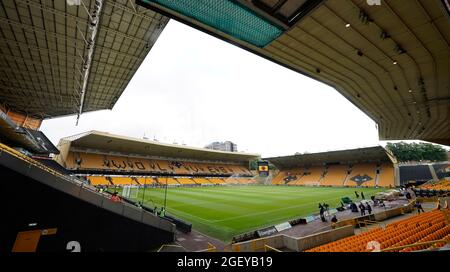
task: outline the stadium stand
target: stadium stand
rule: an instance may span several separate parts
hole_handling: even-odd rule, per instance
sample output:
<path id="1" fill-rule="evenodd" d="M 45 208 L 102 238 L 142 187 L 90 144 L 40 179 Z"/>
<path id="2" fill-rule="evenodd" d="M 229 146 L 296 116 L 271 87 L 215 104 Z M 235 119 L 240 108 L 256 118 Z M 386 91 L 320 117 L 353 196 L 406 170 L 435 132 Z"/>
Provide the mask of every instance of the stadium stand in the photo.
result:
<path id="1" fill-rule="evenodd" d="M 319 181 L 323 175 L 324 167 L 322 166 L 315 166 L 311 167 L 307 167 L 303 169 L 296 169 L 292 172 L 298 173 L 296 172 L 299 172 L 303 174 L 301 176 L 297 176 L 296 175 L 297 179 L 288 183 L 290 185 L 318 185 Z"/>
<path id="2" fill-rule="evenodd" d="M 125 177 L 114 176 L 110 177 L 113 184 L 116 185 L 138 185 L 138 181 L 137 183 L 133 178 L 129 177 Z"/>
<path id="3" fill-rule="evenodd" d="M 178 177 L 177 179 L 180 184 L 183 185 L 196 185 L 195 181 L 191 178 L 182 178 Z"/>
<path id="4" fill-rule="evenodd" d="M 103 156 L 95 154 L 88 154 L 70 153 L 66 161 L 66 167 L 68 170 L 89 169 L 108 169 L 109 162 L 107 162 L 105 158 Z"/>
<path id="5" fill-rule="evenodd" d="M 347 176 L 349 167 L 348 165 L 329 165 L 325 172 L 323 177 L 320 183 L 320 185 L 325 186 L 343 186 Z"/>
<path id="6" fill-rule="evenodd" d="M 149 177 L 140 177 L 134 178 L 128 177 L 106 176 L 101 178 L 102 183 L 100 180 L 96 180 L 91 184 L 96 185 L 137 185 L 151 184 L 160 186 L 164 186 L 166 183 L 166 178 L 168 186 L 181 185 L 223 185 L 228 183 L 231 184 L 251 184 L 256 182 L 255 180 L 248 178 L 227 178 L 228 181 L 224 181 L 224 179 L 220 178 L 206 178 L 178 177 L 176 178 L 167 176 Z M 112 181 L 108 184 L 108 179 Z"/>
<path id="7" fill-rule="evenodd" d="M 137 182 L 141 185 L 156 185 L 157 183 L 157 181 L 153 178 L 155 177 L 150 177 L 147 176 L 143 177 L 136 177 Z"/>
<path id="8" fill-rule="evenodd" d="M 376 172 L 376 164 L 372 163 L 362 163 L 360 164 L 356 164 L 351 167 L 349 177 L 344 185 L 353 187 L 356 186 L 360 186 L 373 187 L 375 186 Z"/>
<path id="9" fill-rule="evenodd" d="M 156 178 L 159 184 L 165 185 L 167 182 L 167 185 L 180 185 L 180 184 L 175 178 L 167 177 L 158 177 Z"/>
<path id="10" fill-rule="evenodd" d="M 381 245 L 380 249 L 387 251 L 404 252 L 428 249 L 434 245 L 419 245 L 411 247 L 390 250 L 388 249 L 410 245 L 422 242 L 444 239 L 450 242 L 450 225 L 446 225 L 444 212 L 439 210 L 433 211 L 424 213 L 402 220 L 389 224 L 384 228 L 378 227 L 365 232 L 329 243 L 321 246 L 306 250 L 308 252 L 366 252 L 374 250 L 367 248 L 368 243 L 372 241 L 376 241 Z"/>
<path id="11" fill-rule="evenodd" d="M 390 164 L 381 164 L 379 171 L 378 186 L 385 187 L 394 187 L 395 185 L 394 181 L 395 179 L 394 169 L 392 165 Z"/>
<path id="12" fill-rule="evenodd" d="M 87 178 L 89 180 L 90 184 L 95 186 L 100 185 L 113 185 L 110 181 L 105 178 L 107 177 L 101 176 L 91 176 Z"/>
<path id="13" fill-rule="evenodd" d="M 209 181 L 214 184 L 221 185 L 225 184 L 224 180 L 220 178 L 208 178 Z"/>
<path id="14" fill-rule="evenodd" d="M 294 183 L 299 181 L 302 177 L 304 173 L 304 169 L 291 169 L 287 170 L 284 170 L 279 172 L 276 177 L 272 180 L 272 184 L 276 184 L 281 185 L 279 184 L 286 185 L 290 185 Z"/>
<path id="15" fill-rule="evenodd" d="M 179 161 L 157 160 L 145 159 L 127 156 L 127 157 L 74 152 L 70 152 L 65 162 L 68 170 L 108 170 L 116 172 L 140 172 L 166 174 L 190 175 L 199 174 L 216 174 L 220 175 L 225 174 L 250 174 L 249 170 L 235 165 L 233 165 L 197 163 L 183 162 Z"/>
<path id="16" fill-rule="evenodd" d="M 421 189 L 430 190 L 439 190 L 450 191 L 450 180 L 443 179 L 438 181 L 437 182 L 433 181 L 428 182 L 418 187 Z"/>
<path id="17" fill-rule="evenodd" d="M 167 186 L 178 186 L 239 184 L 254 184 L 255 180 L 248 178 L 254 175 L 248 168 L 249 161 L 256 159 L 260 155 L 231 152 L 221 152 L 175 145 L 170 145 L 95 131 L 91 131 L 82 134 L 71 136 L 61 139 L 58 147 L 64 152 L 56 157 L 56 161 L 68 170 L 81 177 L 90 176 L 103 176 L 104 178 L 97 177 L 89 179 L 93 185 L 108 185 L 107 181 L 113 186 L 138 185 L 150 185 L 156 187 L 165 186 L 167 178 Z"/>
<path id="18" fill-rule="evenodd" d="M 272 179 L 272 184 L 281 185 L 301 185 L 306 186 L 310 185 L 327 186 L 344 186 L 353 187 L 358 186 L 373 187 L 377 186 L 386 187 L 395 187 L 395 180 L 394 169 L 396 162 L 395 158 L 391 152 L 380 146 L 356 149 L 304 154 L 291 156 L 268 158 L 263 159 L 269 161 L 279 169 L 279 173 Z"/>
<path id="19" fill-rule="evenodd" d="M 34 119 L 27 115 L 23 121 L 17 120 L 12 120 L 10 115 L 13 111 L 5 108 L 0 105 L 0 141 L 6 145 L 19 148 L 30 156 L 37 157 L 44 159 L 50 159 L 49 154 L 57 154 L 60 152 L 47 137 L 33 125 L 29 125 L 28 120 Z"/>
<path id="20" fill-rule="evenodd" d="M 252 178 L 244 177 L 240 177 L 235 179 L 237 180 L 236 181 L 240 184 L 246 184 L 244 185 L 252 184 L 256 183 L 256 180 Z"/>
<path id="21" fill-rule="evenodd" d="M 233 185 L 245 185 L 252 184 L 256 183 L 256 180 L 252 179 L 254 178 L 236 177 L 231 177 L 229 178 L 223 178 L 224 184 Z"/>
<path id="22" fill-rule="evenodd" d="M 136 185 L 155 185 L 164 186 L 167 179 L 167 185 L 171 186 L 180 185 L 212 185 L 210 184 L 222 185 L 226 183 L 223 179 L 219 178 L 193 178 L 179 177 L 177 178 L 165 176 L 153 177 L 150 176 L 146 177 L 113 176 L 88 176 L 87 179 L 89 180 L 90 184 L 95 186 L 100 185 L 113 186 Z M 233 184 L 250 184 L 255 182 L 255 180 L 248 178 L 233 178 Z"/>
<path id="23" fill-rule="evenodd" d="M 236 179 L 231 177 L 226 177 L 228 178 L 223 178 L 223 179 L 225 183 L 225 184 L 230 185 L 239 184 L 239 183 Z"/>
<path id="24" fill-rule="evenodd" d="M 201 185 L 210 185 L 212 184 L 208 179 L 204 178 L 193 178 L 194 182 Z"/>
<path id="25" fill-rule="evenodd" d="M 286 176 L 286 172 L 284 171 L 279 171 L 281 172 L 277 172 L 279 173 L 274 176 L 272 180 L 272 184 L 276 185 L 285 184 L 284 179 Z"/>
<path id="26" fill-rule="evenodd" d="M 0 111 L 4 112 L 7 117 L 13 122 L 17 125 L 22 127 L 25 128 L 29 128 L 35 130 L 39 129 L 40 126 L 42 122 L 42 119 L 34 118 L 25 114 L 20 113 L 10 109 L 6 109 L 4 106 L 0 105 Z"/>

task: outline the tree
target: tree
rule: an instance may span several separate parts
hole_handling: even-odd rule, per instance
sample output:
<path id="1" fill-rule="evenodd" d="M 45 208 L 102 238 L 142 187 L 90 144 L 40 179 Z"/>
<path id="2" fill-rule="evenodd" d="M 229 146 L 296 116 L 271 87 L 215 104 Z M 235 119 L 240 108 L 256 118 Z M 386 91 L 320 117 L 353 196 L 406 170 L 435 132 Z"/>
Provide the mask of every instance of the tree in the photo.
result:
<path id="1" fill-rule="evenodd" d="M 402 162 L 409 161 L 444 161 L 448 160 L 447 153 L 445 149 L 438 145 L 434 145 L 429 143 L 413 143 L 409 144 L 405 142 L 394 143 L 388 142 L 386 148 L 390 150 L 396 156 L 397 160 Z"/>

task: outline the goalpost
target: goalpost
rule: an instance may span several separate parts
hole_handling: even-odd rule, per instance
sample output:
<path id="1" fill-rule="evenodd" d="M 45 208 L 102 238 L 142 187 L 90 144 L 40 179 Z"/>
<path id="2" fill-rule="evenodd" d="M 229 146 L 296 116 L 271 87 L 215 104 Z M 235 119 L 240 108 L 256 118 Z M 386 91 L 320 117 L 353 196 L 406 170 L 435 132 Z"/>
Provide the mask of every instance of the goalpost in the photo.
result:
<path id="1" fill-rule="evenodd" d="M 307 181 L 309 182 L 305 182 L 304 185 L 309 186 L 320 186 L 320 182 L 314 181 Z"/>
<path id="2" fill-rule="evenodd" d="M 131 199 L 137 199 L 138 197 L 139 186 L 135 185 L 127 185 L 123 187 L 122 193 L 122 197 L 128 198 Z"/>

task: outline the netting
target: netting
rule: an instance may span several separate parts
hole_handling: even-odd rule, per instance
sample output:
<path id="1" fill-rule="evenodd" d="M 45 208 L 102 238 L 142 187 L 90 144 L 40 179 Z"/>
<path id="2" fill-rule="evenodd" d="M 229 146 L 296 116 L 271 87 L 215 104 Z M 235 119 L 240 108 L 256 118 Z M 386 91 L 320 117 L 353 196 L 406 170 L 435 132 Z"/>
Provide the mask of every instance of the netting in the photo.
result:
<path id="1" fill-rule="evenodd" d="M 230 35 L 236 38 L 250 43 L 259 47 L 263 47 L 278 37 L 283 33 L 282 29 L 255 14 L 250 10 L 234 1 L 226 0 L 143 0 L 143 2 L 151 3 L 151 2 L 159 4 L 200 22 Z"/>
<path id="2" fill-rule="evenodd" d="M 122 192 L 122 197 L 128 198 L 131 199 L 137 199 L 139 190 L 139 186 L 133 185 L 126 185 L 128 186 L 124 186 Z"/>

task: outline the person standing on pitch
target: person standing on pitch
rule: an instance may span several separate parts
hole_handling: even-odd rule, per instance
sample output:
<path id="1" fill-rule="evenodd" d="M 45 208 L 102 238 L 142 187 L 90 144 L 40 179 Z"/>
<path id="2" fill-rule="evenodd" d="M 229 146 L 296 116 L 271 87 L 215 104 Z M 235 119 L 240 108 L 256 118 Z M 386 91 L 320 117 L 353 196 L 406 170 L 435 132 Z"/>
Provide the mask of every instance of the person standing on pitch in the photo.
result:
<path id="1" fill-rule="evenodd" d="M 329 216 L 329 205 L 326 203 L 324 203 L 323 207 L 324 207 L 326 214 L 326 216 Z"/>
<path id="2" fill-rule="evenodd" d="M 361 192 L 361 197 L 364 201 L 365 199 L 365 197 L 363 192 Z"/>
<path id="3" fill-rule="evenodd" d="M 332 219 L 331 220 L 332 224 L 331 225 L 332 229 L 335 229 L 336 228 L 336 224 L 338 221 L 337 217 L 335 216 L 337 215 L 333 215 Z"/>
<path id="4" fill-rule="evenodd" d="M 326 218 L 325 220 L 324 212 L 325 210 L 323 206 L 320 208 L 320 217 L 322 221 L 323 222 L 327 222 Z"/>
<path id="5" fill-rule="evenodd" d="M 164 217 L 165 215 L 165 209 L 166 208 L 162 207 L 161 206 L 160 217 Z"/>
<path id="6" fill-rule="evenodd" d="M 359 209 L 360 207 L 361 216 L 364 216 L 365 214 L 365 207 L 362 202 L 361 204 L 360 202 Z"/>
<path id="7" fill-rule="evenodd" d="M 357 191 L 355 191 L 356 198 L 358 199 L 359 197 L 359 193 L 358 195 Z"/>
<path id="8" fill-rule="evenodd" d="M 366 203 L 367 208 L 366 206 L 366 208 L 368 212 L 369 216 L 371 214 L 372 210 L 372 209 L 369 203 Z"/>

